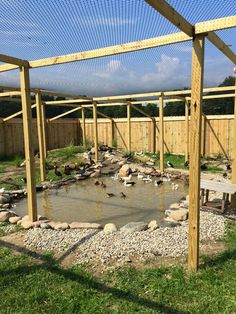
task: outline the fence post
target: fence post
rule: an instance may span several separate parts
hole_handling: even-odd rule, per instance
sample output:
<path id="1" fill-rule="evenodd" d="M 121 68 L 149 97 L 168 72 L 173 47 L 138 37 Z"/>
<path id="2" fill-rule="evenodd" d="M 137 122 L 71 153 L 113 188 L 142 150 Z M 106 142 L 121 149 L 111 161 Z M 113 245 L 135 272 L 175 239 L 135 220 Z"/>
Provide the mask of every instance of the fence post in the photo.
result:
<path id="1" fill-rule="evenodd" d="M 95 160 L 97 163 L 98 159 L 98 133 L 97 116 L 97 104 L 95 103 L 93 103 L 93 113 L 94 129 L 94 139 L 95 155 Z"/>
<path id="2" fill-rule="evenodd" d="M 160 155 L 160 171 L 163 172 L 164 172 L 164 128 L 163 111 L 163 105 L 164 101 L 163 99 L 163 95 L 162 93 L 159 99 L 159 137 Z"/>
<path id="3" fill-rule="evenodd" d="M 83 143 L 83 147 L 86 148 L 86 129 L 85 114 L 85 110 L 82 106 L 81 113 L 82 111 L 82 133 Z"/>
<path id="4" fill-rule="evenodd" d="M 29 67 L 20 67 L 20 78 L 21 96 L 22 102 L 23 120 L 24 140 L 25 152 L 26 168 L 27 190 L 27 197 L 29 220 L 32 221 L 37 221 L 37 206 L 36 197 L 35 174 L 35 170 L 33 150 L 32 129 L 32 122 L 31 101 L 30 88 L 29 71 Z"/>
<path id="5" fill-rule="evenodd" d="M 236 67 L 234 68 L 235 80 L 235 89 L 234 106 L 234 127 L 233 140 L 232 157 L 232 180 L 231 178 L 232 183 L 236 184 Z M 231 208 L 236 208 L 236 193 L 231 196 Z"/>
<path id="6" fill-rule="evenodd" d="M 131 150 L 131 105 L 129 102 L 127 105 L 127 126 L 128 130 L 127 128 L 128 142 L 128 151 L 130 154 Z"/>
<path id="7" fill-rule="evenodd" d="M 185 161 L 186 163 L 189 159 L 189 104 L 187 99 L 185 97 L 185 128 L 186 136 L 185 153 Z"/>

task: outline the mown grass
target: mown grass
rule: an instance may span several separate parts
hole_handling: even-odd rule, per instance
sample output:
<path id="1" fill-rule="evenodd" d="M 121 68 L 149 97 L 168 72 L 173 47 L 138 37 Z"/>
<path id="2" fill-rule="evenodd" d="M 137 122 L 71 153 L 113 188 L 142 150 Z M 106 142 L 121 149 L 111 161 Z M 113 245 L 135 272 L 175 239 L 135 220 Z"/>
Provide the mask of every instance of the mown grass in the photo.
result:
<path id="1" fill-rule="evenodd" d="M 33 253 L 26 249 L 21 250 L 17 246 L 0 241 L 0 298 L 1 302 L 0 313 L 175 313 L 179 314 L 190 313 L 235 313 L 236 305 L 236 230 L 235 225 L 231 225 L 225 239 L 226 251 L 215 256 L 202 258 L 202 265 L 200 271 L 194 274 L 187 274 L 182 266 L 151 268 L 137 270 L 131 267 L 127 267 L 106 273 L 101 277 L 97 278 L 88 273 L 84 267 L 75 266 L 71 268 L 62 268 L 52 256 Z M 21 255 L 13 253 L 17 251 L 21 251 Z"/>

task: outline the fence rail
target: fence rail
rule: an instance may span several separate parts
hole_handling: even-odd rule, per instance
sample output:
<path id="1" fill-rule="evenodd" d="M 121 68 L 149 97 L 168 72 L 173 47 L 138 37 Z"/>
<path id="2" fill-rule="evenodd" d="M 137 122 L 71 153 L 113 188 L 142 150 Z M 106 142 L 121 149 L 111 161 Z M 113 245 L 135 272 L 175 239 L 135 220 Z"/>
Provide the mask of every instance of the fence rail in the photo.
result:
<path id="1" fill-rule="evenodd" d="M 202 154 L 207 155 L 213 155 L 220 154 L 227 157 L 231 157 L 233 145 L 233 115 L 223 115 L 221 116 L 205 116 L 202 122 Z M 47 149 L 51 149 L 64 147 L 71 143 L 78 145 L 82 144 L 83 134 L 82 124 L 79 119 L 59 119 L 61 120 L 47 121 L 46 126 Z M 148 118 L 131 118 L 131 149 L 138 151 L 152 151 L 153 147 L 156 147 L 156 151 L 159 151 L 159 118 L 155 119 L 155 124 Z M 24 149 L 23 128 L 21 119 L 13 119 L 9 121 L 0 120 L 0 155 L 13 155 L 23 153 Z M 164 144 L 165 152 L 180 154 L 184 154 L 186 146 L 186 128 L 185 117 L 164 117 Z M 98 119 L 98 138 L 99 142 L 108 144 L 117 143 L 118 148 L 128 149 L 127 122 L 126 118 L 117 118 L 112 125 L 110 119 Z M 92 119 L 86 119 L 86 128 L 85 133 L 88 140 L 93 141 L 94 132 Z M 38 149 L 38 140 L 36 118 L 33 121 L 33 144 L 36 152 Z M 156 130 L 153 132 L 154 125 Z"/>

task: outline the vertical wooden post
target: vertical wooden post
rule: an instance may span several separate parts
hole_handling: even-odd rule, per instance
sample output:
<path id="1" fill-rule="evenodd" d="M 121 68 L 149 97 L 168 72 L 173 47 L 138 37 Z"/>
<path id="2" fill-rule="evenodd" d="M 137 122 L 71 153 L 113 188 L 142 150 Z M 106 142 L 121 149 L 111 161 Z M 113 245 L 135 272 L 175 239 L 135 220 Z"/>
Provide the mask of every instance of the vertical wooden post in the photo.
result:
<path id="1" fill-rule="evenodd" d="M 186 142 L 185 143 L 185 162 L 189 160 L 189 104 L 187 99 L 185 97 L 185 133 L 186 131 L 185 136 L 186 134 L 185 138 Z"/>
<path id="2" fill-rule="evenodd" d="M 83 141 L 83 147 L 86 148 L 86 131 L 85 116 L 85 110 L 83 106 L 81 110 L 82 114 L 82 127 L 83 135 L 82 133 Z"/>
<path id="3" fill-rule="evenodd" d="M 97 116 L 97 104 L 95 103 L 93 103 L 93 114 L 94 130 L 94 140 L 95 156 L 95 160 L 97 163 L 98 159 L 98 133 Z"/>
<path id="4" fill-rule="evenodd" d="M 232 156 L 232 175 L 231 182 L 234 184 L 236 184 L 236 67 L 234 68 L 235 80 L 235 90 L 234 107 L 234 128 L 233 139 Z M 231 208 L 236 208 L 236 193 L 231 196 Z"/>
<path id="5" fill-rule="evenodd" d="M 32 121 L 31 102 L 30 89 L 29 72 L 29 68 L 21 67 L 20 70 L 20 81 L 21 91 L 22 105 L 23 119 L 24 141 L 25 151 L 26 167 L 27 189 L 27 193 L 28 213 L 30 221 L 37 221 L 37 207 L 36 198 L 35 175 L 35 170 L 33 150 L 32 131 Z"/>
<path id="6" fill-rule="evenodd" d="M 110 126 L 111 132 L 110 130 L 111 134 L 111 138 L 110 145 L 112 147 L 114 144 L 114 121 L 112 118 L 110 122 Z"/>
<path id="7" fill-rule="evenodd" d="M 163 172 L 164 172 L 164 127 L 163 112 L 164 108 L 163 107 L 164 102 L 163 98 L 163 94 L 162 93 L 159 99 L 159 138 L 160 156 L 160 171 Z"/>
<path id="8" fill-rule="evenodd" d="M 128 145 L 128 152 L 131 152 L 131 104 L 129 104 L 131 103 L 127 104 L 127 129 L 128 127 L 127 131 L 128 139 L 127 143 L 128 141 L 127 147 Z"/>
<path id="9" fill-rule="evenodd" d="M 205 155 L 205 133 L 206 119 L 206 115 L 205 117 L 204 113 L 202 113 L 202 125 L 201 140 L 201 156 L 204 157 Z"/>
<path id="10" fill-rule="evenodd" d="M 45 159 L 45 154 L 44 150 L 45 146 L 44 147 L 43 130 L 42 115 L 42 111 L 41 92 L 39 91 L 35 93 L 36 99 L 36 103 L 37 117 L 37 121 L 38 139 L 39 146 L 40 164 L 40 174 L 41 182 L 45 181 L 46 179 Z"/>
<path id="11" fill-rule="evenodd" d="M 190 150 L 189 185 L 189 227 L 188 250 L 188 267 L 189 271 L 197 271 L 199 264 L 199 237 L 200 203 L 200 158 L 201 136 L 202 103 L 203 80 L 204 64 L 204 46 L 205 40 L 204 35 L 198 35 L 193 39 L 192 56 L 192 71 L 191 106 L 190 135 Z"/>
<path id="12" fill-rule="evenodd" d="M 154 117 L 152 120 L 152 152 L 155 153 L 156 151 L 156 120 Z"/>
<path id="13" fill-rule="evenodd" d="M 44 149 L 43 148 L 44 153 L 44 157 L 46 160 L 47 156 L 47 136 L 46 138 L 47 130 L 47 124 L 45 114 L 45 106 L 41 101 L 41 109 L 42 125 L 42 134 Z"/>

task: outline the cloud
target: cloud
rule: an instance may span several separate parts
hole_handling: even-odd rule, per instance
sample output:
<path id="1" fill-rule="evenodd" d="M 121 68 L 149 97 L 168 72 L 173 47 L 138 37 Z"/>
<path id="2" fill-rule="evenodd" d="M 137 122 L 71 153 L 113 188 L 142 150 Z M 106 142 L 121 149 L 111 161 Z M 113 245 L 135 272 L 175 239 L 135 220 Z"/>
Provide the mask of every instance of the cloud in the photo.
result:
<path id="1" fill-rule="evenodd" d="M 81 19 L 75 18 L 71 20 L 71 21 L 77 24 L 77 23 L 88 26 L 96 26 L 100 25 L 105 26 L 124 26 L 131 25 L 135 24 L 136 20 L 135 19 L 127 18 L 113 17 L 107 18 L 103 17 L 99 18 L 89 17 L 85 17 L 87 18 L 79 18 Z"/>

